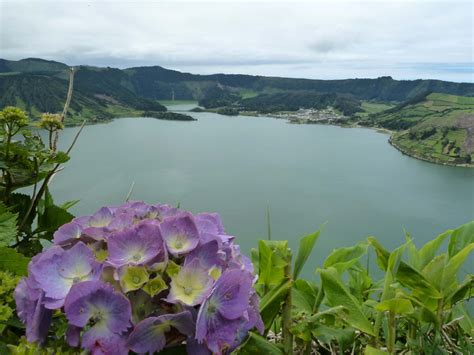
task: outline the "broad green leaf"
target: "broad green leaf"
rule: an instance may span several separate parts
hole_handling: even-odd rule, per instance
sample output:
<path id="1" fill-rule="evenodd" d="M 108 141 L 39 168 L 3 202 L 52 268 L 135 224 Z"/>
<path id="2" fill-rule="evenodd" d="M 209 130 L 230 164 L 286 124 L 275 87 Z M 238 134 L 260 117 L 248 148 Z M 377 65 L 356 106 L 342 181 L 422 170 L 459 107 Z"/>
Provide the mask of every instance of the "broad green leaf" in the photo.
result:
<path id="1" fill-rule="evenodd" d="M 417 269 L 420 269 L 419 262 L 420 260 L 418 255 L 418 251 L 412 239 L 410 234 L 405 230 L 405 238 L 406 242 L 405 242 L 408 259 L 410 265 Z"/>
<path id="2" fill-rule="evenodd" d="M 313 283 L 309 281 L 302 279 L 297 279 L 294 283 L 292 291 L 292 301 L 294 308 L 298 311 L 303 311 L 309 314 L 312 314 L 314 309 L 315 304 L 318 290 L 317 286 Z"/>
<path id="3" fill-rule="evenodd" d="M 264 296 L 266 292 L 281 283 L 285 278 L 285 269 L 290 266 L 291 258 L 291 253 L 288 248 L 288 241 L 271 241 L 259 240 L 259 278 L 257 282 L 257 286 L 262 285 L 264 292 L 260 292 L 260 296 Z"/>
<path id="4" fill-rule="evenodd" d="M 334 307 L 335 306 L 342 305 L 347 309 L 348 313 L 345 321 L 350 325 L 370 335 L 375 335 L 371 324 L 365 315 L 362 310 L 362 305 L 350 292 L 345 286 L 340 279 L 337 270 L 333 268 L 319 270 L 325 295 L 329 305 Z"/>
<path id="5" fill-rule="evenodd" d="M 286 298 L 289 292 L 291 292 L 292 282 L 291 280 L 287 280 L 282 282 L 279 286 L 275 287 L 268 292 L 260 301 L 260 313 L 265 326 L 265 329 L 269 329 L 273 322 L 275 318 L 280 312 L 282 304 Z"/>
<path id="6" fill-rule="evenodd" d="M 55 205 L 48 205 L 48 201 L 43 213 L 38 216 L 38 231 L 42 232 L 46 232 L 46 239 L 52 238 L 53 232 L 57 230 L 61 226 L 71 221 L 74 217 L 71 213 Z"/>
<path id="7" fill-rule="evenodd" d="M 295 262 L 293 277 L 295 279 L 297 279 L 304 265 L 309 257 L 320 234 L 320 230 L 304 237 L 300 240 L 300 244 L 298 249 L 298 253 Z"/>
<path id="8" fill-rule="evenodd" d="M 13 249 L 5 247 L 0 247 L 0 270 L 8 271 L 15 274 L 19 276 L 27 276 L 27 267 L 30 259 Z"/>
<path id="9" fill-rule="evenodd" d="M 453 286 L 457 281 L 457 274 L 459 269 L 471 252 L 474 248 L 474 242 L 465 247 L 456 254 L 451 257 L 446 266 L 443 270 L 442 279 L 440 286 L 441 290 L 447 293 Z"/>
<path id="10" fill-rule="evenodd" d="M 460 319 L 459 324 L 466 334 L 470 336 L 470 337 L 474 337 L 474 321 L 472 317 L 469 313 L 469 312 L 463 304 L 458 304 L 455 308 L 454 306 L 453 313 L 454 317 Z"/>
<path id="11" fill-rule="evenodd" d="M 8 208 L 0 201 L 0 247 L 4 246 L 8 246 L 12 244 L 16 240 L 17 232 L 17 222 L 18 214 L 10 212 Z"/>
<path id="12" fill-rule="evenodd" d="M 434 286 L 440 291 L 442 291 L 441 286 L 441 282 L 448 257 L 446 253 L 434 257 L 427 265 L 426 265 L 422 271 L 422 273 L 432 284 Z"/>
<path id="13" fill-rule="evenodd" d="M 265 354 L 278 355 L 284 355 L 283 350 L 275 344 L 270 342 L 265 338 L 255 333 L 251 332 L 247 338 L 245 342 L 232 352 L 233 355 L 238 355 L 236 354 L 245 355 Z"/>
<path id="14" fill-rule="evenodd" d="M 324 268 L 333 267 L 337 269 L 339 274 L 355 265 L 361 257 L 367 253 L 368 243 L 360 243 L 356 245 L 351 247 L 335 249 L 326 259 L 323 265 Z"/>
<path id="15" fill-rule="evenodd" d="M 450 240 L 448 247 L 448 251 L 450 258 L 456 254 L 469 244 L 474 242 L 474 221 L 470 221 L 472 222 L 467 223 L 456 229 L 452 232 Z"/>
<path id="16" fill-rule="evenodd" d="M 451 235 L 452 230 L 450 230 L 443 233 L 434 239 L 426 243 L 418 252 L 419 263 L 418 268 L 420 270 L 422 269 L 434 258 L 436 253 L 446 238 Z"/>
<path id="17" fill-rule="evenodd" d="M 459 302 L 464 299 L 472 298 L 474 295 L 474 274 L 473 276 L 472 274 L 467 276 L 464 282 L 463 282 L 455 289 L 453 291 L 448 297 L 448 301 L 449 301 L 451 305 L 453 305 Z"/>
<path id="18" fill-rule="evenodd" d="M 436 288 L 432 286 L 430 282 L 418 271 L 409 265 L 402 261 L 400 261 L 396 277 L 403 285 L 433 298 L 441 298 L 440 294 Z M 380 245 L 380 244 L 374 237 L 368 237 L 369 242 L 374 248 L 380 265 L 385 270 L 387 269 L 390 253 Z"/>
<path id="19" fill-rule="evenodd" d="M 364 352 L 364 355 L 385 355 L 389 354 L 387 351 L 381 350 L 368 345 L 367 345 Z"/>
<path id="20" fill-rule="evenodd" d="M 381 302 L 375 306 L 375 309 L 382 312 L 391 312 L 397 314 L 408 314 L 413 313 L 414 309 L 410 301 L 406 299 L 396 298 L 391 299 L 387 300 Z"/>
<path id="21" fill-rule="evenodd" d="M 313 336 L 324 343 L 328 344 L 335 341 L 344 349 L 350 348 L 354 342 L 355 336 L 355 329 L 349 328 L 343 328 L 345 329 L 337 328 L 332 328 L 321 324 L 317 324 L 312 331 Z"/>

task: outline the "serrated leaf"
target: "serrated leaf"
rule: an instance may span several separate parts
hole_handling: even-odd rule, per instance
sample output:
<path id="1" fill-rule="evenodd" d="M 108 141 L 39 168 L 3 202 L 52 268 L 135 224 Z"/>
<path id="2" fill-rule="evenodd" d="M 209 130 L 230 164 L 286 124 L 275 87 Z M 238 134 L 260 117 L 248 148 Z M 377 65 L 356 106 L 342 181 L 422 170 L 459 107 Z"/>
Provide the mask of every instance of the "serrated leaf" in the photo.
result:
<path id="1" fill-rule="evenodd" d="M 340 279 L 337 270 L 333 267 L 328 269 L 320 269 L 319 271 L 321 276 L 322 286 L 329 305 L 333 307 L 340 305 L 342 305 L 347 309 L 348 313 L 345 320 L 349 325 L 358 329 L 370 335 L 375 335 L 371 324 L 365 315 L 362 310 L 362 305 L 350 292 L 345 286 Z"/>
<path id="2" fill-rule="evenodd" d="M 320 230 L 304 237 L 300 240 L 300 244 L 298 249 L 298 253 L 295 262 L 293 277 L 295 279 L 297 279 L 304 265 L 309 257 L 320 234 Z"/>
<path id="3" fill-rule="evenodd" d="M 18 214 L 10 212 L 8 208 L 0 201 L 0 246 L 8 246 L 12 244 L 16 240 L 17 232 L 17 222 Z"/>
<path id="4" fill-rule="evenodd" d="M 18 253 L 15 249 L 4 247 L 0 247 L 0 270 L 8 271 L 16 275 L 21 276 L 27 276 L 27 269 L 30 259 L 22 254 Z"/>

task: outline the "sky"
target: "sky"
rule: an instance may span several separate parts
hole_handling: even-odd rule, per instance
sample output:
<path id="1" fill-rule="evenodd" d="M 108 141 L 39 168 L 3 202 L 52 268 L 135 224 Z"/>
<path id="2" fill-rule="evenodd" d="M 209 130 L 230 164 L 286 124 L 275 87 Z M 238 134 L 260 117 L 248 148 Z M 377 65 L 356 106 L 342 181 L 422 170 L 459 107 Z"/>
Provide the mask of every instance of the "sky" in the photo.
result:
<path id="1" fill-rule="evenodd" d="M 473 55 L 474 18 L 472 1 L 461 0 L 430 1 L 426 0 L 332 1 L 205 1 L 151 0 L 132 1 L 92 0 L 86 1 L 0 0 L 0 58 L 15 60 L 30 57 L 37 57 L 59 61 L 72 65 L 83 64 L 124 68 L 133 66 L 154 65 L 198 74 L 229 73 L 324 79 L 359 78 L 372 78 L 389 75 L 397 79 L 437 79 L 461 82 L 474 82 Z"/>

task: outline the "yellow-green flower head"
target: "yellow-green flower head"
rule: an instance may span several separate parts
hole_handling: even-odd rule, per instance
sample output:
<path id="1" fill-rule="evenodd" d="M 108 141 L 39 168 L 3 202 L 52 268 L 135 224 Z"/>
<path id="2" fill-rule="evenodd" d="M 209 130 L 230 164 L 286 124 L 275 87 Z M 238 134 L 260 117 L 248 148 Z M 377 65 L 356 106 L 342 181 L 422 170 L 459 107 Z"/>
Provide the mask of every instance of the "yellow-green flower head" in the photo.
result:
<path id="1" fill-rule="evenodd" d="M 208 271 L 201 267 L 199 260 L 195 259 L 194 261 L 181 268 L 178 274 L 173 277 L 171 281 L 171 289 L 167 300 L 172 303 L 177 302 L 181 302 L 187 305 L 192 306 L 200 304 L 205 298 L 209 292 L 213 284 L 213 280 L 210 276 Z"/>
<path id="2" fill-rule="evenodd" d="M 39 125 L 40 127 L 45 129 L 48 130 L 60 130 L 64 128 L 64 124 L 61 121 L 61 117 L 59 114 L 43 113 L 40 120 Z"/>
<path id="3" fill-rule="evenodd" d="M 14 124 L 19 127 L 23 127 L 27 125 L 28 125 L 28 116 L 26 112 L 17 107 L 10 106 L 6 106 L 0 113 L 0 122 L 4 123 L 5 124 Z"/>

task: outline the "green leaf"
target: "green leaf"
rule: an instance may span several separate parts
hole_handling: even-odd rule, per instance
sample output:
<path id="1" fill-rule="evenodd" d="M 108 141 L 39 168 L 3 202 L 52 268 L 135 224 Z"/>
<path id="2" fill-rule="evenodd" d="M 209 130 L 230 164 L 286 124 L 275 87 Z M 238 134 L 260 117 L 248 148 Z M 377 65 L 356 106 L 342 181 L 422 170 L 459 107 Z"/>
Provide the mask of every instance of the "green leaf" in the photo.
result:
<path id="1" fill-rule="evenodd" d="M 367 253 L 368 245 L 367 243 L 360 243 L 351 247 L 335 249 L 326 259 L 323 265 L 324 268 L 333 267 L 337 269 L 339 274 L 355 265 L 361 257 Z"/>
<path id="2" fill-rule="evenodd" d="M 391 312 L 397 314 L 409 314 L 413 313 L 414 309 L 410 301 L 406 299 L 398 298 L 391 298 L 393 299 L 386 300 L 379 303 L 375 306 L 375 309 L 382 312 Z"/>
<path id="3" fill-rule="evenodd" d="M 27 267 L 30 259 L 11 248 L 4 247 L 0 247 L 0 270 L 8 271 L 16 275 L 21 276 L 27 276 Z"/>
<path id="4" fill-rule="evenodd" d="M 426 243 L 418 252 L 419 265 L 418 268 L 420 270 L 424 268 L 435 256 L 436 252 L 437 252 L 441 245 L 448 236 L 451 235 L 452 230 L 450 230 L 443 233 L 434 239 Z"/>
<path id="5" fill-rule="evenodd" d="M 327 269 L 320 269 L 319 271 L 321 276 L 322 286 L 329 305 L 334 307 L 335 306 L 342 305 L 347 309 L 348 313 L 347 317 L 344 320 L 350 325 L 370 335 L 375 335 L 373 330 L 372 325 L 365 315 L 362 310 L 362 305 L 350 292 L 345 286 L 340 279 L 337 271 L 334 267 Z"/>
<path id="6" fill-rule="evenodd" d="M 54 232 L 61 226 L 71 221 L 74 217 L 73 215 L 64 209 L 55 205 L 48 205 L 48 201 L 43 213 L 38 216 L 38 225 L 37 232 L 46 232 L 45 239 L 51 239 Z"/>
<path id="7" fill-rule="evenodd" d="M 456 318 L 460 318 L 459 324 L 460 326 L 466 334 L 472 338 L 473 336 L 474 338 L 474 321 L 472 317 L 469 313 L 465 306 L 462 304 L 458 304 L 453 310 L 454 317 Z"/>
<path id="8" fill-rule="evenodd" d="M 8 246 L 12 244 L 16 240 L 17 232 L 17 222 L 18 214 L 10 212 L 8 208 L 0 201 L 0 246 Z"/>
<path id="9" fill-rule="evenodd" d="M 295 279 L 297 279 L 303 267 L 310 255 L 319 236 L 321 231 L 317 231 L 304 237 L 300 240 L 300 244 L 298 249 L 298 253 L 295 262 L 293 277 Z"/>
<path id="10" fill-rule="evenodd" d="M 317 285 L 309 281 L 302 279 L 297 279 L 294 283 L 292 291 L 292 301 L 294 308 L 298 311 L 303 311 L 309 314 L 313 313 L 317 295 L 318 290 Z"/>
<path id="11" fill-rule="evenodd" d="M 450 240 L 448 247 L 448 253 L 450 257 L 454 256 L 461 250 L 469 244 L 474 242 L 474 221 L 472 221 L 459 227 L 452 232 Z"/>
<path id="12" fill-rule="evenodd" d="M 275 318 L 281 310 L 282 303 L 286 298 L 288 292 L 291 292 L 292 282 L 291 280 L 284 280 L 279 286 L 272 289 L 260 300 L 260 313 L 265 326 L 265 329 L 269 329 L 273 322 Z"/>
<path id="13" fill-rule="evenodd" d="M 68 161 L 70 158 L 67 154 L 67 153 L 61 151 L 57 151 L 54 156 L 53 156 L 47 161 L 50 163 L 58 164 L 62 164 Z"/>
<path id="14" fill-rule="evenodd" d="M 355 336 L 355 329 L 351 328 L 346 328 L 342 329 L 338 328 L 333 328 L 320 324 L 316 324 L 312 331 L 313 336 L 324 343 L 328 344 L 336 341 L 343 349 L 347 349 L 351 347 L 354 342 Z"/>
<path id="15" fill-rule="evenodd" d="M 238 355 L 236 354 L 245 355 L 263 354 L 280 355 L 284 355 L 284 353 L 278 346 L 273 343 L 270 343 L 268 340 L 261 336 L 252 332 L 251 332 L 245 342 L 232 352 L 233 355 Z"/>
<path id="16" fill-rule="evenodd" d="M 385 355 L 389 354 L 387 351 L 381 350 L 368 345 L 367 345 L 364 352 L 364 355 Z"/>
<path id="17" fill-rule="evenodd" d="M 285 269 L 290 265 L 291 259 L 291 253 L 288 248 L 288 241 L 273 241 L 259 240 L 259 277 L 257 283 L 257 288 L 261 291 L 260 296 L 264 296 L 269 290 L 281 284 L 284 279 L 285 281 Z"/>
<path id="18" fill-rule="evenodd" d="M 465 247 L 456 254 L 451 257 L 446 266 L 443 270 L 442 276 L 442 280 L 440 286 L 441 290 L 446 293 L 451 289 L 452 291 L 453 286 L 457 281 L 457 274 L 459 269 L 471 252 L 474 248 L 474 242 Z"/>
<path id="19" fill-rule="evenodd" d="M 463 282 L 455 289 L 453 291 L 449 296 L 448 299 L 451 304 L 452 305 L 457 303 L 464 299 L 467 299 L 473 297 L 474 293 L 474 274 L 473 276 L 472 274 L 467 276 L 464 282 Z"/>
<path id="20" fill-rule="evenodd" d="M 439 292 L 420 272 L 401 260 L 396 275 L 396 279 L 398 280 L 405 286 L 418 291 L 432 298 L 442 298 Z M 380 244 L 374 237 L 368 237 L 369 243 L 375 250 L 379 263 L 383 270 L 387 270 L 390 253 L 380 245 Z"/>

